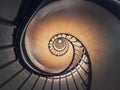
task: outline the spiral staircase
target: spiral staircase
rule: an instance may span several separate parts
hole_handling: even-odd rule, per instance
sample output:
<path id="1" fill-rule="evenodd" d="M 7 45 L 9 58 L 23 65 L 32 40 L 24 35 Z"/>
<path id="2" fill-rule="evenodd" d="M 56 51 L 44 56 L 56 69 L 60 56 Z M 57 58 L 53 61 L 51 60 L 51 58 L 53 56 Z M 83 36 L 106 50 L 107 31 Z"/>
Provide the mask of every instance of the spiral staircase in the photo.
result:
<path id="1" fill-rule="evenodd" d="M 120 49 L 120 44 L 119 39 L 120 35 L 120 20 L 119 22 L 120 15 L 120 11 L 115 11 L 109 8 L 109 6 L 111 3 L 108 1 L 103 2 L 80 0 L 75 0 L 74 2 L 71 0 L 38 0 L 34 1 L 30 0 L 15 0 L 17 1 L 12 0 L 8 6 L 12 7 L 12 3 L 15 6 L 11 9 L 12 12 L 8 16 L 5 12 L 1 13 L 0 24 L 0 85 L 0 90 L 107 90 L 107 89 L 111 90 L 120 89 L 119 85 L 116 82 L 115 87 L 112 82 L 109 87 L 105 84 L 118 78 L 117 77 L 111 81 L 110 79 L 113 75 L 111 73 L 108 69 L 113 69 L 110 63 L 116 62 L 114 69 L 119 68 L 120 63 L 118 61 L 120 57 L 117 53 L 119 53 Z M 113 3 L 115 9 L 115 5 L 118 9 L 119 6 L 118 1 Z M 106 60 L 111 60 L 107 65 Z M 104 6 L 105 3 L 109 3 L 108 6 Z M 5 3 L 8 1 L 6 0 L 2 2 L 0 3 Z M 116 70 L 114 73 L 120 75 Z M 102 5 L 104 8 L 103 8 L 96 4 Z M 107 75 L 110 74 L 109 77 L 108 81 Z M 105 83 L 102 87 L 101 83 Z M 115 59 L 116 61 L 112 61 Z M 109 11 L 105 10 L 108 9 Z"/>

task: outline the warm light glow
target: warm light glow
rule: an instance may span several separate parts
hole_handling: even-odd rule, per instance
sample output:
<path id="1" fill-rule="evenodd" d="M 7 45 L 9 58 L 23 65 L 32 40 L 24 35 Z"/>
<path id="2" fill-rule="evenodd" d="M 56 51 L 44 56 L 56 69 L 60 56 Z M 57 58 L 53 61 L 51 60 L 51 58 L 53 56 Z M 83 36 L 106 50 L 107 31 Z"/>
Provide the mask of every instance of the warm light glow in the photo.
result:
<path id="1" fill-rule="evenodd" d="M 77 5 L 73 3 L 73 6 L 71 3 L 71 9 L 70 6 L 65 6 L 67 7 L 63 10 L 62 8 L 56 11 L 52 11 L 54 12 L 50 14 L 49 13 L 47 14 L 43 17 L 41 17 L 43 13 L 40 12 L 44 12 L 42 11 L 47 10 L 47 8 L 45 8 L 39 12 L 38 13 L 33 19 L 29 25 L 26 32 L 25 41 L 26 48 L 27 52 L 33 63 L 41 69 L 45 71 L 54 73 L 55 72 L 60 72 L 64 70 L 70 65 L 73 55 L 73 49 L 71 44 L 69 42 L 69 48 L 68 53 L 67 53 L 62 57 L 57 57 L 50 53 L 50 52 L 48 48 L 48 43 L 51 38 L 55 35 L 59 33 L 66 33 L 71 34 L 83 42 L 88 49 L 90 49 L 89 47 L 95 47 L 94 46 L 93 44 L 91 46 L 91 43 L 97 43 L 99 42 L 93 41 L 88 42 L 90 38 L 95 38 L 95 34 L 94 37 L 91 37 L 92 33 L 93 34 L 97 32 L 91 29 L 94 25 L 95 23 L 90 18 L 85 16 L 86 12 L 80 11 L 82 10 L 75 6 Z M 57 41 L 55 41 L 54 47 L 58 49 L 63 49 L 64 47 L 64 39 L 60 39 Z M 81 53 L 74 63 L 75 65 L 77 64 L 81 56 Z M 90 31 L 91 33 L 91 35 L 87 35 L 89 34 Z M 51 6 L 50 6 L 48 7 L 53 7 Z M 88 48 L 88 44 L 89 46 Z"/>

